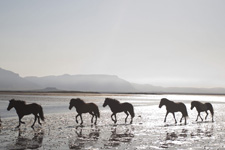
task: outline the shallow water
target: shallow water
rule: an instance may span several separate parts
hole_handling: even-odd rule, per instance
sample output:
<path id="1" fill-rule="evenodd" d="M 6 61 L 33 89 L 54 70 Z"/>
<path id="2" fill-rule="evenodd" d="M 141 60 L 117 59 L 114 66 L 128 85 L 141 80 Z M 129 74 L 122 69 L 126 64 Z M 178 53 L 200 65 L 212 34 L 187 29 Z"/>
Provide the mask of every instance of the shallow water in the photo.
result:
<path id="1" fill-rule="evenodd" d="M 93 149 L 97 150 L 102 149 L 118 149 L 122 150 L 127 149 L 136 149 L 140 150 L 145 149 L 225 149 L 224 142 L 225 144 L 225 105 L 224 101 L 225 97 L 219 96 L 165 95 L 111 95 L 110 97 L 118 99 L 123 102 L 127 101 L 134 105 L 135 117 L 132 125 L 128 124 L 124 124 L 125 114 L 121 113 L 117 115 L 118 122 L 115 126 L 110 117 L 111 113 L 109 107 L 103 108 L 102 105 L 106 96 L 102 95 L 90 96 L 78 96 L 88 102 L 95 102 L 99 107 L 101 115 L 96 126 L 91 124 L 89 114 L 83 114 L 84 126 L 81 126 L 75 122 L 74 116 L 77 114 L 74 107 L 72 110 L 68 110 L 69 101 L 73 96 L 61 96 L 7 95 L 0 95 L 0 111 L 2 118 L 2 124 L 0 130 L 0 149 Z M 21 125 L 20 130 L 15 128 L 18 123 L 16 112 L 12 110 L 8 112 L 6 109 L 8 104 L 8 100 L 12 98 L 24 100 L 28 103 L 35 102 L 41 104 L 44 109 L 46 119 L 42 127 L 36 123 L 34 130 L 30 127 L 33 122 L 33 116 L 27 116 L 22 119 L 27 123 L 25 125 Z M 189 117 L 187 121 L 187 125 L 181 124 L 175 124 L 171 114 L 168 115 L 166 124 L 163 122 L 166 111 L 164 106 L 159 110 L 158 105 L 159 101 L 162 97 L 166 97 L 172 100 L 178 101 L 181 99 L 187 106 Z M 190 101 L 199 100 L 212 102 L 215 112 L 215 122 L 211 122 L 211 115 L 209 114 L 207 121 L 199 122 L 195 121 L 197 114 L 196 110 L 190 110 Z M 181 113 L 176 113 L 177 120 L 181 118 Z M 204 117 L 206 113 L 202 113 L 202 117 Z"/>

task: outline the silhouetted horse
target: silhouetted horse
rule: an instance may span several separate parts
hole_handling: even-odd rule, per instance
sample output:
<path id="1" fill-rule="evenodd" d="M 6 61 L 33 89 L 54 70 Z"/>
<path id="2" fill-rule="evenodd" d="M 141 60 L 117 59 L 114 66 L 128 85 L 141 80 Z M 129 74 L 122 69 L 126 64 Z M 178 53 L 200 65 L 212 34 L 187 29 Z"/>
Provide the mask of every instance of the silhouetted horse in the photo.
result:
<path id="1" fill-rule="evenodd" d="M 205 121 L 207 118 L 208 114 L 207 110 L 210 110 L 212 117 L 212 123 L 214 121 L 213 118 L 214 113 L 213 106 L 212 107 L 211 103 L 202 103 L 198 101 L 192 101 L 191 104 L 191 110 L 195 107 L 198 112 L 198 114 L 196 120 L 197 122 L 199 116 L 203 122 L 203 119 L 200 115 L 201 112 L 205 111 L 206 112 Z"/>
<path id="2" fill-rule="evenodd" d="M 9 105 L 7 109 L 8 111 L 12 108 L 14 107 L 16 110 L 17 114 L 19 118 L 19 126 L 18 124 L 17 128 L 20 127 L 21 123 L 24 124 L 26 123 L 20 120 L 24 117 L 23 116 L 27 115 L 32 114 L 35 116 L 34 122 L 31 127 L 33 128 L 34 125 L 37 119 L 38 119 L 38 122 L 41 126 L 40 117 L 44 122 L 44 117 L 43 110 L 41 106 L 41 105 L 34 103 L 30 104 L 26 104 L 26 102 L 25 101 L 17 100 L 16 100 L 13 99 L 9 101 Z"/>
<path id="3" fill-rule="evenodd" d="M 97 122 L 97 117 L 100 118 L 100 115 L 99 110 L 97 105 L 93 103 L 86 103 L 82 100 L 79 98 L 75 99 L 71 99 L 70 101 L 70 104 L 69 109 L 71 110 L 73 106 L 75 107 L 78 114 L 76 116 L 76 122 L 78 123 L 77 117 L 80 116 L 81 120 L 80 126 L 81 125 L 83 124 L 82 113 L 90 113 L 92 116 L 91 123 L 93 123 L 93 119 L 95 115 L 96 120 L 95 118 L 95 122 L 94 124 L 98 123 Z"/>
<path id="4" fill-rule="evenodd" d="M 127 115 L 125 119 L 125 123 L 127 122 L 127 118 L 128 118 L 130 112 L 131 118 L 130 124 L 132 124 L 134 116 L 135 116 L 134 111 L 133 105 L 129 103 L 125 102 L 127 103 L 121 103 L 117 100 L 116 99 L 106 98 L 104 102 L 103 107 L 107 106 L 108 105 L 113 113 L 111 116 L 112 121 L 114 121 L 115 124 L 117 121 L 116 114 L 120 112 L 125 112 L 126 116 Z M 113 119 L 113 115 L 116 118 L 114 119 Z"/>
<path id="5" fill-rule="evenodd" d="M 168 113 L 172 113 L 175 120 L 175 123 L 177 123 L 175 116 L 176 115 L 173 113 L 177 112 L 181 112 L 182 114 L 182 118 L 181 116 L 180 122 L 182 122 L 182 119 L 185 118 L 185 125 L 186 123 L 186 117 L 188 117 L 187 109 L 186 108 L 185 104 L 180 102 L 181 103 L 176 103 L 165 98 L 162 98 L 160 102 L 159 107 L 160 108 L 164 105 L 166 106 L 167 112 L 165 116 L 164 122 L 166 122 L 166 118 L 168 114 Z"/>

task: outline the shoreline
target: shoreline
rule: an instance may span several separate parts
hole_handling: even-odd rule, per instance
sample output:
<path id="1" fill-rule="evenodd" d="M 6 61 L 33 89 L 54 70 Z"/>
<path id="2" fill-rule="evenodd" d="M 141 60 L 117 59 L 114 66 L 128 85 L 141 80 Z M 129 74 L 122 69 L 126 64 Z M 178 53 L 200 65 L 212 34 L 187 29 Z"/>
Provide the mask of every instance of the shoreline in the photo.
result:
<path id="1" fill-rule="evenodd" d="M 56 96 L 60 95 L 67 96 L 83 96 L 88 95 L 86 96 L 103 95 L 110 95 L 108 96 L 115 95 L 210 95 L 225 96 L 225 94 L 217 93 L 168 93 L 159 93 L 161 92 L 156 93 L 138 92 L 132 93 L 134 92 L 128 93 L 124 92 L 126 93 L 104 92 L 94 92 L 76 91 L 0 91 L 0 95 L 6 95 L 4 94 L 11 95 L 49 95 Z"/>

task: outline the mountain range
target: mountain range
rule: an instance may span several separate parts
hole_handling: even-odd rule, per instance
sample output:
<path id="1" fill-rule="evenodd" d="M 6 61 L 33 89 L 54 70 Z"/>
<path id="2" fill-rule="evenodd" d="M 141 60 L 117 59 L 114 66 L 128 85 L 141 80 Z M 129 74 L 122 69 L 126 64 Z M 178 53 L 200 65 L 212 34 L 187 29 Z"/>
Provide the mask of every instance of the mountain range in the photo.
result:
<path id="1" fill-rule="evenodd" d="M 171 87 L 167 88 L 158 86 L 154 86 L 149 84 L 140 84 L 132 83 L 123 79 L 122 79 L 115 75 L 72 75 L 66 74 L 58 76 L 32 77 L 20 77 L 19 74 L 0 68 L 0 91 L 71 91 L 94 92 L 99 92 L 122 93 L 179 93 L 202 94 L 225 94 L 225 88 L 201 88 Z"/>

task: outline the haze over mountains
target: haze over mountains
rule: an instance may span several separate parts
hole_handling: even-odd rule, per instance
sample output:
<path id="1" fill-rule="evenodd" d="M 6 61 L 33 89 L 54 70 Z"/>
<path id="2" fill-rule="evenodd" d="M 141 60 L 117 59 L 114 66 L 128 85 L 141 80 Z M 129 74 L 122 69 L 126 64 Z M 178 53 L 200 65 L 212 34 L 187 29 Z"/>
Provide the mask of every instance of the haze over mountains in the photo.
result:
<path id="1" fill-rule="evenodd" d="M 157 86 L 153 86 L 148 84 L 139 84 L 131 83 L 114 75 L 68 75 L 68 74 L 57 76 L 33 77 L 25 77 L 23 78 L 19 76 L 20 75 L 13 72 L 0 68 L 0 91 L 35 91 L 33 90 L 40 91 L 55 91 L 59 90 L 64 91 L 71 91 L 94 92 L 102 92 L 125 93 L 185 93 L 220 94 L 225 94 L 225 88 L 209 88 L 211 89 L 203 88 L 180 88 L 176 87 L 166 88 Z"/>

